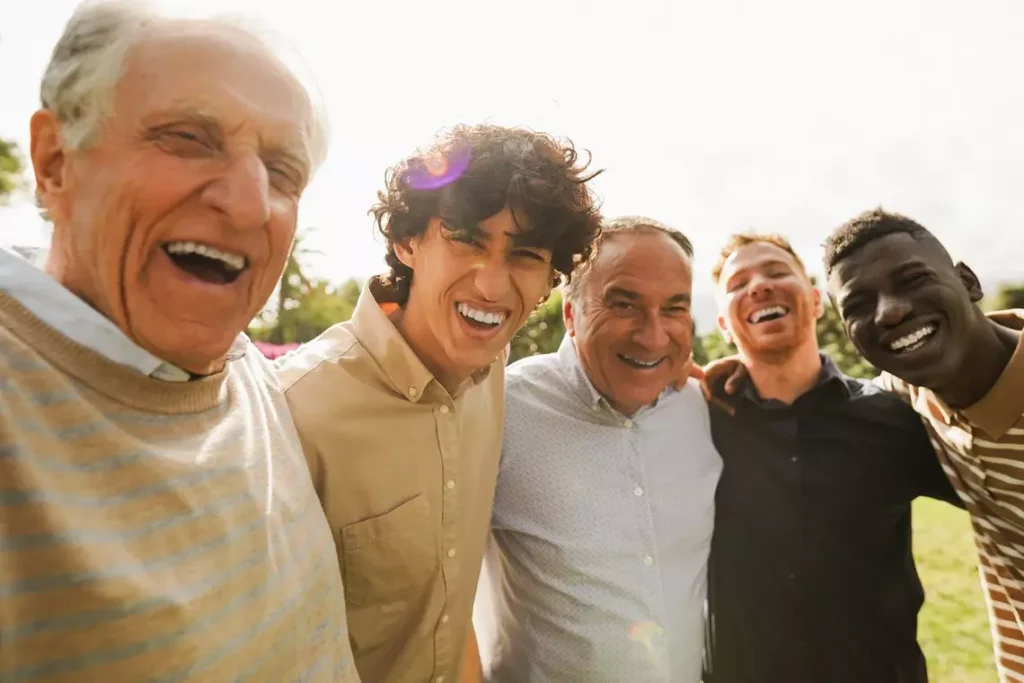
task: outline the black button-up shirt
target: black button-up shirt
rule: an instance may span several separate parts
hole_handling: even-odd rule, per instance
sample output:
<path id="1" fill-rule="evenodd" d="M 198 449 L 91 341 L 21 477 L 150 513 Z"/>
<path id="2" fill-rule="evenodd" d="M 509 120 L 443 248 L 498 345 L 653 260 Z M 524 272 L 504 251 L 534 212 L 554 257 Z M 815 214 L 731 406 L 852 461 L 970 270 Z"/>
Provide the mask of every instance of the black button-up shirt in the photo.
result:
<path id="1" fill-rule="evenodd" d="M 713 438 L 725 464 L 716 497 L 716 517 L 709 572 L 709 615 L 706 683 L 924 683 L 927 679 L 925 661 L 917 642 L 917 616 L 924 599 L 911 550 L 911 500 L 923 495 L 961 504 L 941 468 L 919 416 L 900 399 L 869 384 L 843 376 L 824 354 L 820 383 L 789 406 L 774 400 L 761 400 L 750 382 L 733 400 L 736 416 L 712 410 Z"/>

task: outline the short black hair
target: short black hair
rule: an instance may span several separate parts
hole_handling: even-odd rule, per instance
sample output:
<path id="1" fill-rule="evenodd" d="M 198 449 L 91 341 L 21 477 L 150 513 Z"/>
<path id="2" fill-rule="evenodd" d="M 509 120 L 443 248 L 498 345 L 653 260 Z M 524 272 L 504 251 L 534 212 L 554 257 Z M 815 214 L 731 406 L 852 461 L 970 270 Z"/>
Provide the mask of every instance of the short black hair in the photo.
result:
<path id="1" fill-rule="evenodd" d="M 835 229 L 827 238 L 824 244 L 824 267 L 826 278 L 830 277 L 832 271 L 838 263 L 869 243 L 880 238 L 899 233 L 907 234 L 920 241 L 929 241 L 939 246 L 945 254 L 945 249 L 931 231 L 907 216 L 893 212 L 888 212 L 879 207 L 872 210 L 864 212 Z"/>
<path id="2" fill-rule="evenodd" d="M 661 222 L 644 216 L 632 215 L 618 217 L 603 223 L 599 233 L 592 243 L 592 250 L 588 259 L 579 263 L 573 272 L 571 279 L 564 283 L 565 297 L 570 298 L 582 291 L 585 282 L 603 244 L 620 235 L 645 233 L 663 234 L 677 244 L 690 259 L 694 256 L 694 248 L 689 238 L 680 231 Z"/>

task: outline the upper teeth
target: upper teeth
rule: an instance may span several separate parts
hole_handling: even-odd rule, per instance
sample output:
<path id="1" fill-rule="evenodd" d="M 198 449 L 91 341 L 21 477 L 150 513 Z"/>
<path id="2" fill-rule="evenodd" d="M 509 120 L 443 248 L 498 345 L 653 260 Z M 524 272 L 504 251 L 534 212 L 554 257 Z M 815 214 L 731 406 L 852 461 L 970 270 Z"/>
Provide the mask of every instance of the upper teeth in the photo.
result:
<path id="1" fill-rule="evenodd" d="M 756 311 L 750 315 L 749 320 L 754 323 L 758 322 L 768 315 L 775 314 L 784 315 L 788 312 L 784 307 L 776 305 L 776 306 L 767 307 Z"/>
<path id="2" fill-rule="evenodd" d="M 890 344 L 891 350 L 899 350 L 914 344 L 935 332 L 936 329 L 934 325 L 928 325 L 897 339 Z"/>
<path id="3" fill-rule="evenodd" d="M 494 325 L 499 324 L 504 321 L 507 313 L 498 313 L 482 311 L 471 307 L 468 304 L 462 303 L 457 304 L 457 311 L 462 315 L 482 323 Z"/>
<path id="4" fill-rule="evenodd" d="M 246 261 L 244 256 L 225 252 L 210 246 L 193 242 L 174 242 L 166 245 L 166 249 L 169 254 L 198 254 L 208 258 L 216 259 L 221 261 L 230 268 L 237 271 L 242 270 L 245 266 Z"/>
<path id="5" fill-rule="evenodd" d="M 643 361 L 630 356 L 623 355 L 623 358 L 627 359 L 629 362 L 646 367 L 652 367 L 660 363 L 661 359 L 659 359 L 652 361 Z"/>

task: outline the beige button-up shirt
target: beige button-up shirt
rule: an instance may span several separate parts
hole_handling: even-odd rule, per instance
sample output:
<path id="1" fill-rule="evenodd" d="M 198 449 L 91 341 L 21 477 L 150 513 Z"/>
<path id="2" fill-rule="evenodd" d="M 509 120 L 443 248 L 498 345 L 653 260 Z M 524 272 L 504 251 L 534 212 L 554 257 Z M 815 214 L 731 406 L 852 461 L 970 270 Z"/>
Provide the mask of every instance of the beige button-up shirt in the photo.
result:
<path id="1" fill-rule="evenodd" d="M 451 396 L 418 359 L 379 305 L 367 283 L 350 321 L 335 326 L 281 361 L 279 371 L 320 499 L 334 535 L 345 589 L 350 635 L 356 666 L 364 683 L 457 683 L 469 631 L 476 586 L 487 539 L 499 460 L 504 416 L 504 356 L 466 382 Z"/>

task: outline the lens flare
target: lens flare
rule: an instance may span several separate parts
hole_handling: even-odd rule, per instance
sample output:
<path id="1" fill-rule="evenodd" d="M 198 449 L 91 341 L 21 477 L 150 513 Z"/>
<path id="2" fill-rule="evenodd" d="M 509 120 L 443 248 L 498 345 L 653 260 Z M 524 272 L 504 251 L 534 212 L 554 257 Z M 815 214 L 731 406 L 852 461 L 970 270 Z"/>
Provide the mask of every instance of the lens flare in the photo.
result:
<path id="1" fill-rule="evenodd" d="M 416 158 L 409 163 L 409 167 L 404 176 L 405 183 L 413 189 L 426 190 L 438 189 L 455 181 L 464 173 L 470 162 L 471 153 L 469 147 L 460 147 L 452 150 L 446 155 L 435 155 L 424 158 Z"/>

